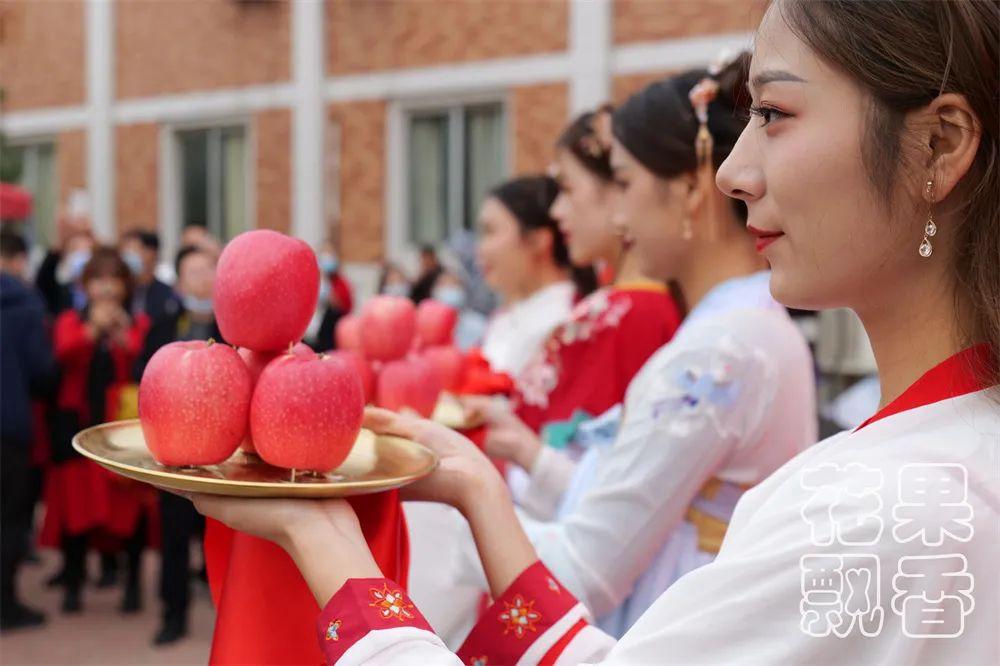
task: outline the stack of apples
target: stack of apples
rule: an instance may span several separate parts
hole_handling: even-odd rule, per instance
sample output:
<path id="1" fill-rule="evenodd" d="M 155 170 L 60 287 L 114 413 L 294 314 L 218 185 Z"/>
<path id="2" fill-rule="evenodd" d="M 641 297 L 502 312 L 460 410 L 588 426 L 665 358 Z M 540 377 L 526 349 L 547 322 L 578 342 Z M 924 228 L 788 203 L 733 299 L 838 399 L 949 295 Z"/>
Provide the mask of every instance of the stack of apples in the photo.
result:
<path id="1" fill-rule="evenodd" d="M 260 230 L 240 234 L 227 245 L 219 259 L 214 299 L 216 319 L 223 338 L 237 348 L 211 341 L 174 342 L 163 347 L 152 356 L 140 381 L 139 414 L 146 443 L 155 460 L 169 466 L 196 466 L 217 464 L 227 459 L 241 446 L 273 466 L 321 473 L 335 469 L 346 459 L 360 430 L 365 402 L 361 378 L 351 358 L 340 354 L 317 354 L 300 342 L 316 309 L 320 277 L 316 256 L 305 242 L 272 231 Z"/>
<path id="2" fill-rule="evenodd" d="M 461 380 L 463 356 L 451 343 L 458 312 L 436 301 L 426 301 L 417 308 L 407 299 L 379 295 L 368 302 L 359 315 L 343 317 L 336 330 L 337 352 L 318 354 L 301 342 L 317 305 L 320 276 L 315 255 L 305 242 L 267 229 L 237 235 L 224 249 L 218 263 L 214 301 L 217 324 L 224 339 L 235 347 L 211 341 L 174 342 L 157 351 L 146 366 L 139 388 L 139 416 L 147 445 L 155 460 L 167 466 L 201 466 L 222 463 L 240 448 L 272 465 L 293 470 L 323 472 L 335 469 L 346 459 L 359 433 L 366 401 L 397 411 L 408 409 L 429 417 L 442 391 L 455 389 Z"/>
<path id="3" fill-rule="evenodd" d="M 392 296 L 376 296 L 365 305 L 358 316 L 350 315 L 338 322 L 335 335 L 337 347 L 350 355 L 363 376 L 367 400 L 381 407 L 397 411 L 412 411 L 424 417 L 430 417 L 442 393 L 456 391 L 462 382 L 465 357 L 452 343 L 458 314 L 454 308 L 431 299 L 425 300 L 416 307 L 409 299 Z"/>

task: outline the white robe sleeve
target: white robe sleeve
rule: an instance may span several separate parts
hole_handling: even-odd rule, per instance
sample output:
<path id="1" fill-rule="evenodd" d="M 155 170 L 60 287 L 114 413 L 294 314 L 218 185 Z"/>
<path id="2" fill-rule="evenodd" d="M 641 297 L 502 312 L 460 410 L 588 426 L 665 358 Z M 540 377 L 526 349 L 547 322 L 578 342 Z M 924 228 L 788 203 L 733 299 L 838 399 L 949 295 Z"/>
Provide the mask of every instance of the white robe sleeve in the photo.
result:
<path id="1" fill-rule="evenodd" d="M 562 451 L 543 445 L 530 471 L 528 485 L 520 500 L 520 507 L 533 518 L 540 520 L 551 520 L 555 518 L 562 498 L 570 484 L 578 464 Z"/>
<path id="2" fill-rule="evenodd" d="M 572 512 L 553 523 L 524 522 L 541 560 L 597 616 L 610 612 L 631 594 L 634 585 L 680 520 L 703 485 L 743 442 L 754 439 L 776 394 L 771 360 L 725 332 L 709 329 L 700 335 L 687 337 L 695 342 L 666 348 L 652 357 L 628 391 L 623 422 L 616 440 L 603 456 L 592 483 Z"/>

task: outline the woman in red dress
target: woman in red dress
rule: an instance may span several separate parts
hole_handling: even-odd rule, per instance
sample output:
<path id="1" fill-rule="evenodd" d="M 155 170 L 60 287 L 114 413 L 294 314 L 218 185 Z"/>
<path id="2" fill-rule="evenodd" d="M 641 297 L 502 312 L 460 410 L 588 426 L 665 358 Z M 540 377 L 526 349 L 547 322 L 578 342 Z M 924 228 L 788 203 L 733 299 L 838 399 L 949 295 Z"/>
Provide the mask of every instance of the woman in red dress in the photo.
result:
<path id="1" fill-rule="evenodd" d="M 74 452 L 71 445 L 72 436 L 81 429 L 120 417 L 122 409 L 134 404 L 134 393 L 129 397 L 131 370 L 150 324 L 143 313 L 134 317 L 127 314 L 133 287 L 131 272 L 113 248 L 98 248 L 84 268 L 81 281 L 88 302 L 81 310 L 67 309 L 56 318 L 53 335 L 54 351 L 61 373 L 52 423 L 52 464 L 46 475 L 46 515 L 41 534 L 42 545 L 59 546 L 64 558 L 65 583 L 64 612 L 71 613 L 81 611 L 81 588 L 84 581 L 86 552 L 92 539 L 98 539 L 106 546 L 115 549 L 124 544 L 129 556 L 122 610 L 129 613 L 139 609 L 139 560 L 144 541 L 151 496 L 148 489 L 129 485 Z"/>

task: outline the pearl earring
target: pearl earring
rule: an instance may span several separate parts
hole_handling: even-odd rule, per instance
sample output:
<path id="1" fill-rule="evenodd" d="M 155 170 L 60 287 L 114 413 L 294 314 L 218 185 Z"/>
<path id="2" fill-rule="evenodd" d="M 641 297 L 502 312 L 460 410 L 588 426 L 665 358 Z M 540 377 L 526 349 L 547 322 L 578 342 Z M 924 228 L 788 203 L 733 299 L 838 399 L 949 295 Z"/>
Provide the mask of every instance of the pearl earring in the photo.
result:
<path id="1" fill-rule="evenodd" d="M 920 256 L 926 258 L 930 257 L 933 251 L 933 247 L 929 239 L 937 234 L 937 226 L 933 218 L 933 210 L 928 212 L 928 218 L 925 226 L 923 239 L 918 249 Z M 925 192 L 928 200 L 933 204 L 933 181 L 927 180 Z"/>

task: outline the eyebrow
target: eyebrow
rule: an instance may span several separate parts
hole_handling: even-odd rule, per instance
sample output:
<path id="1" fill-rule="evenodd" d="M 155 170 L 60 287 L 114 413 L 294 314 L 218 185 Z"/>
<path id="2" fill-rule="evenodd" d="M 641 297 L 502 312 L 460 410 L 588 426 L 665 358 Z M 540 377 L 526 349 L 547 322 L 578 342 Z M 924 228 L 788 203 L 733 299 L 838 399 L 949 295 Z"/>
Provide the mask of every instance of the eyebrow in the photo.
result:
<path id="1" fill-rule="evenodd" d="M 806 83 L 806 80 L 792 73 L 782 70 L 766 70 L 754 76 L 751 80 L 751 85 L 754 89 L 758 89 L 770 83 L 777 82 L 783 82 Z"/>

